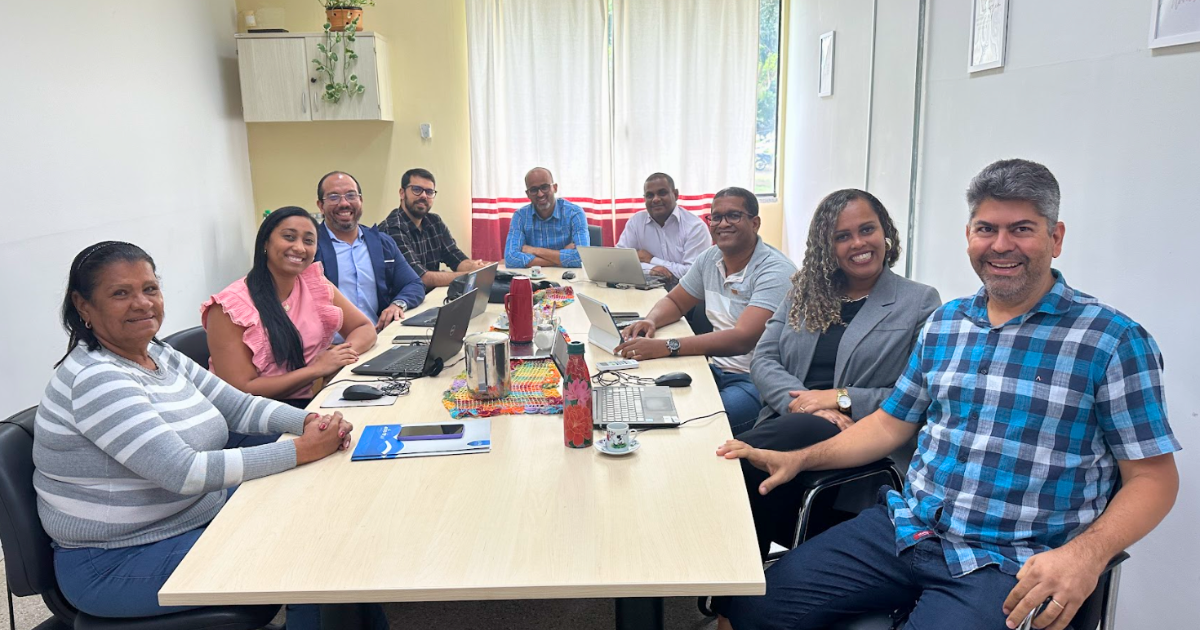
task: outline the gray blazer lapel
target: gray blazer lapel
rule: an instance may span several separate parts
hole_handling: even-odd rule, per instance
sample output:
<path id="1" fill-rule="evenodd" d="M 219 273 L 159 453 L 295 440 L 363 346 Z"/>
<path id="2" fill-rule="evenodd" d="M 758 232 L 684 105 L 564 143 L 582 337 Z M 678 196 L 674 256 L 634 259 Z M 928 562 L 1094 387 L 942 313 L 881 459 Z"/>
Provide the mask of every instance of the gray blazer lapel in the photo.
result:
<path id="1" fill-rule="evenodd" d="M 862 308 L 847 327 L 839 344 L 834 373 L 834 382 L 836 386 L 842 386 L 844 373 L 848 360 L 866 336 L 887 316 L 896 300 L 896 277 L 890 269 L 885 268 L 880 276 Z"/>

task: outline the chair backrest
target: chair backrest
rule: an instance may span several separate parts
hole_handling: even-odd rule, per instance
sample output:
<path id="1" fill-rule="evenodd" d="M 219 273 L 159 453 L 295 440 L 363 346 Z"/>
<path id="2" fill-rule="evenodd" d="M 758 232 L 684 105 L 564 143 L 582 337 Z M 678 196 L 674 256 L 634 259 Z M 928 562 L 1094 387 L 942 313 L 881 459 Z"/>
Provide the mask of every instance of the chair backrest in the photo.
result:
<path id="1" fill-rule="evenodd" d="M 34 467 L 32 459 L 34 422 L 37 407 L 32 407 L 16 414 L 0 423 L 0 543 L 2 543 L 9 587 L 17 596 L 28 596 L 57 590 L 51 541 L 44 530 L 38 514 L 33 478 Z"/>
<path id="2" fill-rule="evenodd" d="M 602 228 L 599 226 L 588 225 L 590 246 L 599 247 L 603 246 L 603 241 Z"/>
<path id="3" fill-rule="evenodd" d="M 205 329 L 201 325 L 171 334 L 164 338 L 163 341 L 200 365 L 203 369 L 208 369 L 210 356 Z"/>

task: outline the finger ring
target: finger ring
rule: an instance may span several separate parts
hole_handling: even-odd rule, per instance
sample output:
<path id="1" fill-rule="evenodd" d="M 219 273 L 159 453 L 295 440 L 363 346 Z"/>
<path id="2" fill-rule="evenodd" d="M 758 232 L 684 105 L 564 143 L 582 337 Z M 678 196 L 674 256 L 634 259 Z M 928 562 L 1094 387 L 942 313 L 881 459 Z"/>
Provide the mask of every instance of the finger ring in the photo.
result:
<path id="1" fill-rule="evenodd" d="M 1065 610 L 1065 606 L 1054 599 L 1052 598 L 1049 602 L 1061 607 L 1059 608 Z"/>
<path id="2" fill-rule="evenodd" d="M 806 412 L 806 408 L 805 406 L 801 406 L 800 408 L 800 412 Z"/>

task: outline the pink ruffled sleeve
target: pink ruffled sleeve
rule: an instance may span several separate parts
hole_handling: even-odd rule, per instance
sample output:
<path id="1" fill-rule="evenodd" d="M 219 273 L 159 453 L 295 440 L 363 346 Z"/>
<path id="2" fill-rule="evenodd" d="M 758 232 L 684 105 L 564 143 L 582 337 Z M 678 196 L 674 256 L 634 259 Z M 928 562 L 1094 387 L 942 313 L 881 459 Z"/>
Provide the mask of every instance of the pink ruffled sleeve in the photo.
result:
<path id="1" fill-rule="evenodd" d="M 221 307 L 235 325 L 244 328 L 242 339 L 252 354 L 252 362 L 259 374 L 269 373 L 275 362 L 265 328 L 261 324 L 260 316 L 251 298 L 244 277 L 234 282 L 202 304 L 200 308 L 202 326 L 207 330 L 207 316 L 210 309 L 214 304 Z M 212 370 L 212 361 L 210 357 L 209 369 Z"/>

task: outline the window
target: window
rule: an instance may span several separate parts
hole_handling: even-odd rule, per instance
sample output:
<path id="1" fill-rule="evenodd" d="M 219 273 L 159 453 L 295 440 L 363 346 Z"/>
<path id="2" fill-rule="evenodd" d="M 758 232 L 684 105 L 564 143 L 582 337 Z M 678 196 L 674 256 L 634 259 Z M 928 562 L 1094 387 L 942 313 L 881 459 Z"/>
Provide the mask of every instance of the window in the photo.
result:
<path id="1" fill-rule="evenodd" d="M 776 158 L 778 147 L 778 103 L 781 5 L 781 0 L 759 0 L 759 44 L 754 171 L 754 191 L 758 196 L 775 197 L 777 190 Z"/>

